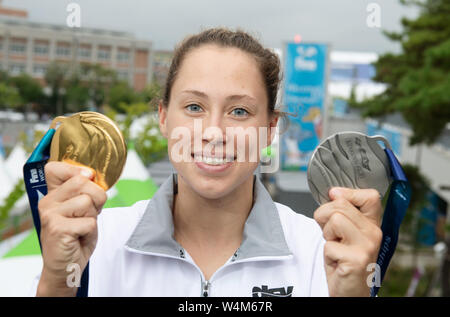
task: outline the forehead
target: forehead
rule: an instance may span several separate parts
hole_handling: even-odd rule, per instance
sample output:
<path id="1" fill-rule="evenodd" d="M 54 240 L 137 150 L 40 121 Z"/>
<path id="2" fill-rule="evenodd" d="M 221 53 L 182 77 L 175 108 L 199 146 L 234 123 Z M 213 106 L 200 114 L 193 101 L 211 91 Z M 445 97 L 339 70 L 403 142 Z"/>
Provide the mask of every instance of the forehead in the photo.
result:
<path id="1" fill-rule="evenodd" d="M 238 48 L 226 47 L 222 47 L 215 45 L 205 45 L 194 49 L 185 56 L 178 72 L 177 77 L 172 88 L 172 92 L 187 89 L 197 89 L 213 95 L 218 94 L 224 95 L 240 93 L 247 93 L 252 95 L 261 101 L 264 101 L 266 97 L 265 85 L 256 59 L 250 54 Z"/>

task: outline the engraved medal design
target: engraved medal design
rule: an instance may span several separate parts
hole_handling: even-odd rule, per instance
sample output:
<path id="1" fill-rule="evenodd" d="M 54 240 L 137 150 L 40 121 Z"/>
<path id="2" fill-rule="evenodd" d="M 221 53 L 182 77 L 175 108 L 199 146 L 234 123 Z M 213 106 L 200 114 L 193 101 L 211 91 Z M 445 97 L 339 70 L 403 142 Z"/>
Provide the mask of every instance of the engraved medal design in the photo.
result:
<path id="1" fill-rule="evenodd" d="M 52 121 L 51 128 L 55 128 L 58 123 L 60 124 L 56 131 L 51 143 L 50 154 L 49 161 L 60 161 L 91 168 L 94 172 L 94 177 L 93 181 L 105 190 L 110 188 L 116 183 L 120 176 L 126 160 L 127 151 L 125 142 L 121 132 L 114 122 L 107 117 L 99 113 L 86 111 L 75 114 L 69 117 L 57 117 Z"/>
<path id="2" fill-rule="evenodd" d="M 358 189 L 363 189 L 372 188 L 378 190 L 382 199 L 387 191 L 392 180 L 388 158 L 383 148 L 379 145 L 377 141 L 382 141 L 387 148 L 390 148 L 389 142 L 382 136 L 375 136 L 371 137 L 357 132 L 341 132 L 333 135 L 324 140 L 316 149 L 313 153 L 308 165 L 307 174 L 308 183 L 311 193 L 318 204 L 322 204 L 329 201 L 328 191 L 333 187 L 344 187 Z"/>

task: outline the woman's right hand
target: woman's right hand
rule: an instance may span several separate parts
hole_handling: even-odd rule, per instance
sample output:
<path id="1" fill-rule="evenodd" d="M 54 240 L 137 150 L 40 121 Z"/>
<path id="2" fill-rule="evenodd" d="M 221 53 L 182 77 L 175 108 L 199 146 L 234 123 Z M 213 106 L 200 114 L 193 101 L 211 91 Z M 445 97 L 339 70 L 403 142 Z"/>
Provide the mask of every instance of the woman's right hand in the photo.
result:
<path id="1" fill-rule="evenodd" d="M 69 274 L 72 274 L 72 269 L 78 265 L 80 277 L 94 250 L 97 242 L 97 217 L 107 199 L 105 191 L 91 180 L 94 176 L 92 170 L 62 162 L 50 162 L 45 165 L 45 173 L 48 190 L 48 194 L 40 200 L 38 206 L 41 223 L 41 240 L 43 259 L 43 268 L 37 291 L 37 296 L 76 296 L 77 287 L 72 287 L 68 281 Z"/>

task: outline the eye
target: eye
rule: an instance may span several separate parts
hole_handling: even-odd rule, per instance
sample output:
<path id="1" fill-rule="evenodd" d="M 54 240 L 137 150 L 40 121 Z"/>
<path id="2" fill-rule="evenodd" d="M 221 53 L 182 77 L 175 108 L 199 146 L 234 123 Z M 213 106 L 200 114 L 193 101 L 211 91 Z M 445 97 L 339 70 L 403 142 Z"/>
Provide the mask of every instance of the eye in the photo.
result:
<path id="1" fill-rule="evenodd" d="M 240 117 L 244 117 L 248 115 L 249 114 L 248 111 L 243 108 L 236 108 L 232 110 L 232 114 L 234 114 L 236 116 Z"/>
<path id="2" fill-rule="evenodd" d="M 191 112 L 198 112 L 202 111 L 202 108 L 197 104 L 191 104 L 187 106 L 186 105 L 186 109 L 187 109 Z"/>

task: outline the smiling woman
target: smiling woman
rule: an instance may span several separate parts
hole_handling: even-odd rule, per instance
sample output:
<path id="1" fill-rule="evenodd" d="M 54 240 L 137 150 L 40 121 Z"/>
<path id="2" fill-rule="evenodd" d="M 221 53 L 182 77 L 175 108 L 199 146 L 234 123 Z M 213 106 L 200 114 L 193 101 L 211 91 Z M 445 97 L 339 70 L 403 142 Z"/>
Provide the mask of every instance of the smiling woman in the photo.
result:
<path id="1" fill-rule="evenodd" d="M 257 144 L 258 140 L 250 139 L 250 135 L 258 136 L 258 128 L 263 127 L 269 130 L 277 125 L 278 115 L 275 105 L 280 79 L 280 61 L 275 53 L 262 47 L 254 38 L 244 32 L 234 32 L 224 29 L 211 29 L 188 38 L 177 47 L 168 75 L 164 97 L 160 105 L 161 132 L 168 138 L 169 155 L 176 154 L 171 151 L 172 146 L 180 140 L 171 137 L 174 129 L 178 127 L 187 127 L 192 130 L 190 134 L 194 139 L 187 139 L 184 148 L 189 148 L 193 145 L 192 155 L 197 159 L 194 165 L 189 159 L 179 163 L 172 161 L 180 177 L 179 188 L 187 185 L 198 194 L 211 198 L 224 198 L 233 192 L 249 192 L 252 180 L 251 176 L 258 165 L 260 158 L 249 161 L 248 157 L 258 149 L 252 145 Z M 249 136 L 246 141 L 235 142 L 239 134 L 233 129 L 239 127 L 245 129 Z M 200 120 L 205 131 L 200 140 L 194 138 L 204 131 L 195 131 L 195 119 Z M 273 135 L 268 133 L 262 143 L 270 144 Z M 229 208 L 235 210 L 236 205 L 240 206 L 243 202 L 233 199 L 234 203 Z M 250 146 L 254 150 L 249 153 Z M 239 155 L 240 159 L 234 160 Z"/>
<path id="2" fill-rule="evenodd" d="M 41 237 L 44 261 L 42 273 L 36 284 L 37 295 L 75 295 L 75 290 L 66 285 L 67 266 L 76 263 L 84 270 L 89 260 L 89 296 L 286 296 L 369 295 L 369 288 L 366 284 L 366 266 L 377 254 L 378 227 L 363 216 L 364 211 L 376 220 L 381 209 L 378 197 L 371 192 L 336 191 L 330 203 L 323 206 L 316 221 L 294 212 L 287 206 L 274 202 L 254 172 L 259 163 L 260 144 L 268 145 L 272 142 L 280 113 L 275 107 L 280 79 L 280 62 L 276 54 L 265 48 L 254 38 L 245 32 L 216 28 L 189 37 L 177 47 L 167 81 L 165 93 L 159 105 L 159 127 L 168 142 L 169 157 L 176 171 L 167 179 L 150 200 L 142 201 L 130 207 L 107 209 L 100 214 L 97 206 L 102 206 L 106 199 L 104 191 L 90 181 L 93 176 L 81 168 L 58 162 L 46 164 L 46 176 L 49 192 L 38 204 L 42 225 Z M 322 234 L 321 225 L 332 242 L 326 242 Z"/>

